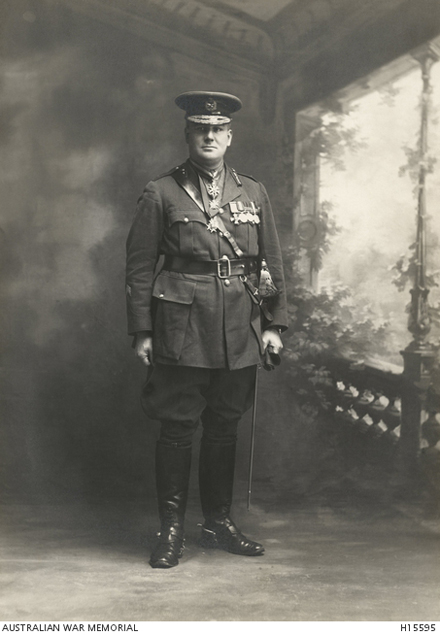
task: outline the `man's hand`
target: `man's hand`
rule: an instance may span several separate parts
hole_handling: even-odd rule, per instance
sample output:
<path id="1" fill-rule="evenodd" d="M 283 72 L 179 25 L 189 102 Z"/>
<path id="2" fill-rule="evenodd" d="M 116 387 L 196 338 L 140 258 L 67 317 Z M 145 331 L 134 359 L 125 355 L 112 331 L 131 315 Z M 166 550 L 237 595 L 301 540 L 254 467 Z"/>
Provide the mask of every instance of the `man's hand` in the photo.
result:
<path id="1" fill-rule="evenodd" d="M 135 351 L 135 355 L 147 366 L 153 365 L 153 339 L 150 332 L 139 332 L 136 334 Z"/>
<path id="2" fill-rule="evenodd" d="M 279 354 L 283 347 L 283 344 L 279 333 L 277 329 L 266 329 L 262 334 L 262 340 L 266 351 L 267 348 L 270 353 Z"/>

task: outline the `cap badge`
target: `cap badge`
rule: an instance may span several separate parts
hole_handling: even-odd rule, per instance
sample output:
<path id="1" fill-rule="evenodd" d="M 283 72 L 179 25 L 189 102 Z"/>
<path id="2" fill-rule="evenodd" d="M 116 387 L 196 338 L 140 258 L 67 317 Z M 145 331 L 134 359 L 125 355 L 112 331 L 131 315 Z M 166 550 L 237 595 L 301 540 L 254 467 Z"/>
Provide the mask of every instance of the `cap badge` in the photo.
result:
<path id="1" fill-rule="evenodd" d="M 217 103 L 213 98 L 209 98 L 205 103 L 205 108 L 207 111 L 212 113 L 213 112 L 217 109 Z"/>

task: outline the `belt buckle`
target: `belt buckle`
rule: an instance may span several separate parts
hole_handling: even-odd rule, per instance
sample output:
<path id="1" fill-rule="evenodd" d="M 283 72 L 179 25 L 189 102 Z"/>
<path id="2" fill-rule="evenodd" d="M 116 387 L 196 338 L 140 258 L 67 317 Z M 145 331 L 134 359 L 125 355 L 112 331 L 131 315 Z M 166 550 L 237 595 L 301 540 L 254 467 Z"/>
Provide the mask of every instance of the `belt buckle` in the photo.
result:
<path id="1" fill-rule="evenodd" d="M 224 279 L 225 279 L 231 276 L 231 263 L 229 258 L 225 255 L 222 258 L 217 261 L 217 274 L 219 278 Z M 224 275 L 223 273 L 222 266 L 226 264 L 226 274 Z"/>

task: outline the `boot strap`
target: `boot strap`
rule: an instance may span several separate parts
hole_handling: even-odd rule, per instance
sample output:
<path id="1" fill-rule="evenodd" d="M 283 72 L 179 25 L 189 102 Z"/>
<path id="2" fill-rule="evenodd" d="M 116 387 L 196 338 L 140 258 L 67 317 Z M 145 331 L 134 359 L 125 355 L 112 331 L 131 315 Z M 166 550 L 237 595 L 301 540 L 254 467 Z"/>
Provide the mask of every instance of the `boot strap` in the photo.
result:
<path id="1" fill-rule="evenodd" d="M 185 541 L 183 533 L 183 530 L 177 529 L 174 527 L 170 527 L 165 530 L 161 530 L 155 534 L 162 542 L 167 542 L 171 543 L 180 540 L 183 546 Z"/>

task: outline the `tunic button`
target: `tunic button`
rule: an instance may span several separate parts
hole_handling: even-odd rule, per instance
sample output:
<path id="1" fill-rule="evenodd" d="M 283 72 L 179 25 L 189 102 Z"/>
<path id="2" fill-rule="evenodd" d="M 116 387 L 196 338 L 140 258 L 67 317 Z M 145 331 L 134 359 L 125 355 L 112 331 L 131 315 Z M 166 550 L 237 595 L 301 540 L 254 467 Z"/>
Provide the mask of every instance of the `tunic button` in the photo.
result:
<path id="1" fill-rule="evenodd" d="M 227 278 L 224 282 L 225 286 L 230 286 L 230 280 L 228 279 Z"/>
<path id="2" fill-rule="evenodd" d="M 189 218 L 188 217 L 184 217 L 184 222 L 187 223 L 189 222 Z"/>
<path id="3" fill-rule="evenodd" d="M 164 296 L 164 295 L 162 292 L 160 295 L 159 293 L 159 298 L 163 298 Z"/>

